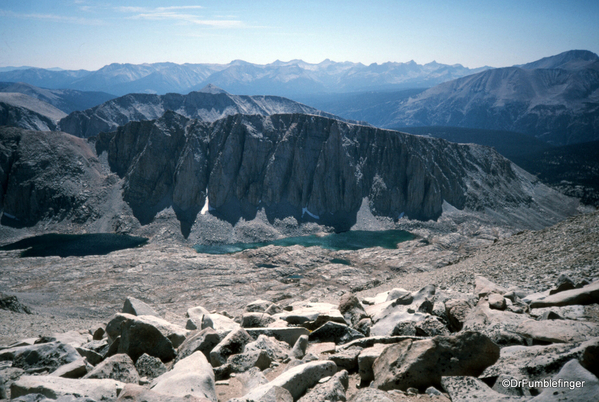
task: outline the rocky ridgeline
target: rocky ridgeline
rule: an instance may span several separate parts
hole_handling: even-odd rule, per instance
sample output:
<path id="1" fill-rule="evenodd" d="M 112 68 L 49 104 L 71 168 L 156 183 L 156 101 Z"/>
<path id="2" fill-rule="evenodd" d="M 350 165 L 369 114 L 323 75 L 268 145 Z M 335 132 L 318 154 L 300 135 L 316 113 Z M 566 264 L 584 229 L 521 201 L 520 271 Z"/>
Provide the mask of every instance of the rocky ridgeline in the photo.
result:
<path id="1" fill-rule="evenodd" d="M 0 397 L 18 401 L 228 401 L 384 401 L 413 400 L 558 401 L 592 401 L 599 392 L 599 324 L 585 320 L 583 305 L 599 303 L 599 284 L 561 274 L 553 288 L 541 293 L 527 295 L 517 288 L 506 289 L 479 275 L 473 293 L 444 292 L 431 284 L 414 293 L 398 288 L 360 300 L 352 293 L 343 294 L 337 305 L 315 301 L 299 301 L 283 307 L 270 301 L 258 300 L 247 305 L 243 313 L 234 318 L 223 312 L 211 312 L 200 306 L 188 309 L 186 328 L 173 324 L 160 317 L 150 306 L 134 298 L 127 298 L 121 313 L 114 315 L 106 325 L 90 329 L 88 333 L 75 331 L 28 339 L 0 348 Z"/>

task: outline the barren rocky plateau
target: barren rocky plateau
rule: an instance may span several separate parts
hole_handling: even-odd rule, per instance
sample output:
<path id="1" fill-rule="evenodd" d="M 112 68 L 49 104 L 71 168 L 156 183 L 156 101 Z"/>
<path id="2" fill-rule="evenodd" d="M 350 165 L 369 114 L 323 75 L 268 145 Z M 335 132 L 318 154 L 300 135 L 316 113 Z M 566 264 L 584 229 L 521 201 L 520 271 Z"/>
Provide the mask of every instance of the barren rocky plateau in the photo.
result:
<path id="1" fill-rule="evenodd" d="M 0 292 L 17 297 L 19 302 L 30 309 L 32 314 L 0 309 L 0 346 L 0 356 L 10 346 L 28 344 L 22 340 L 53 339 L 70 330 L 83 335 L 111 325 L 128 296 L 145 302 L 163 319 L 183 329 L 190 318 L 188 309 L 201 305 L 215 317 L 228 317 L 242 323 L 250 305 L 259 299 L 275 305 L 275 311 L 296 311 L 299 316 L 303 310 L 323 305 L 342 311 L 342 304 L 355 299 L 370 321 L 368 329 L 361 328 L 346 315 L 344 322 L 347 330 L 368 335 L 381 334 L 395 347 L 408 340 L 415 344 L 427 339 L 456 338 L 477 334 L 504 350 L 519 345 L 526 348 L 562 347 L 564 355 L 554 359 L 555 350 L 535 350 L 538 355 L 557 363 L 537 370 L 549 379 L 565 367 L 567 355 L 583 365 L 582 369 L 597 375 L 597 362 L 584 361 L 578 352 L 584 342 L 596 344 L 599 333 L 599 308 L 596 300 L 564 307 L 530 308 L 531 300 L 548 296 L 526 296 L 556 288 L 565 281 L 574 287 L 593 286 L 599 278 L 599 212 L 580 214 L 543 230 L 521 231 L 492 225 L 456 210 L 446 212 L 437 222 L 401 221 L 396 226 L 416 234 L 416 239 L 398 244 L 397 249 L 372 248 L 353 251 L 337 251 L 301 246 L 284 247 L 270 246 L 229 255 L 200 254 L 190 247 L 169 240 L 167 236 L 140 248 L 117 251 L 104 256 L 21 258 L 18 251 L 0 251 Z M 322 378 L 335 374 L 335 382 L 345 375 L 350 379 L 340 400 L 452 400 L 466 400 L 463 392 L 492 400 L 527 400 L 544 396 L 543 389 L 519 389 L 519 394 L 498 393 L 490 380 L 480 385 L 481 372 L 450 374 L 450 379 L 432 384 L 440 391 L 438 395 L 421 384 L 385 391 L 385 396 L 365 386 L 355 365 L 342 375 L 343 363 L 333 357 L 347 352 L 347 339 L 322 338 L 334 342 L 333 353 L 309 331 L 308 355 L 315 356 L 318 362 L 336 361 L 337 367 Z M 217 366 L 213 368 L 217 381 L 213 400 L 226 401 L 252 392 L 247 383 L 250 370 L 232 377 Z M 554 326 L 559 340 L 543 338 L 532 330 L 515 329 L 526 319 L 535 320 L 550 310 L 569 325 L 586 325 L 584 329 Z M 262 374 L 272 383 L 300 364 L 289 357 L 274 361 Z M 436 329 L 421 329 L 403 314 L 425 314 L 443 325 Z M 488 366 L 517 378 L 525 371 L 509 372 L 503 354 Z M 491 293 L 500 294 L 508 306 L 506 310 L 489 310 Z M 1 367 L 5 389 L 13 381 L 7 378 L 6 370 L 18 370 L 5 361 Z M 408 304 L 395 302 L 388 292 L 397 296 L 398 289 L 411 297 Z M 384 311 L 396 313 L 401 316 L 387 330 Z M 335 321 L 329 310 L 325 315 L 321 310 L 318 325 Z M 43 378 L 49 372 L 40 369 L 20 374 Z M 451 309 L 452 303 L 463 305 L 462 315 Z M 228 332 L 214 325 L 222 342 Z M 460 338 L 449 343 L 464 343 L 465 350 L 474 346 Z M 486 280 L 494 290 L 480 293 Z M 311 382 L 301 393 L 316 392 Z M 140 381 L 145 390 L 157 383 Z M 445 303 L 445 310 L 434 312 L 438 303 Z M 595 382 L 582 391 L 595 390 L 597 378 Z M 422 307 L 422 294 L 430 303 Z M 298 324 L 286 322 L 283 326 L 293 328 Z M 568 400 L 585 400 L 572 394 Z M 287 400 L 285 394 L 271 400 Z M 466 381 L 461 385 L 450 382 Z"/>

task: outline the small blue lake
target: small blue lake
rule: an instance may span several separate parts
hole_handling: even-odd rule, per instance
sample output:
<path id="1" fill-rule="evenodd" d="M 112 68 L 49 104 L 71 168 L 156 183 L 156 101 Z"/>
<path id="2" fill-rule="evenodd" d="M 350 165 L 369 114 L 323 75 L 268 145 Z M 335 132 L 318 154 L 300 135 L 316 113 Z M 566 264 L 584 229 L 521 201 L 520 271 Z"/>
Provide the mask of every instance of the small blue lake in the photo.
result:
<path id="1" fill-rule="evenodd" d="M 139 247 L 147 243 L 147 238 L 116 234 L 106 233 L 98 234 L 82 234 L 78 235 L 56 234 L 47 234 L 28 238 L 0 247 L 0 250 L 23 250 L 20 257 L 35 257 L 58 256 L 62 257 L 96 255 L 105 255 L 111 252 L 123 249 Z"/>
<path id="2" fill-rule="evenodd" d="M 320 236 L 315 235 L 285 238 L 267 242 L 245 243 L 206 245 L 198 245 L 194 246 L 197 252 L 209 254 L 227 254 L 234 253 L 249 249 L 255 249 L 271 245 L 288 247 L 286 246 L 301 245 L 307 247 L 318 246 L 326 249 L 337 250 L 356 250 L 380 246 L 387 249 L 396 249 L 398 243 L 414 239 L 414 235 L 406 231 L 400 230 L 388 230 L 386 231 L 351 231 Z"/>

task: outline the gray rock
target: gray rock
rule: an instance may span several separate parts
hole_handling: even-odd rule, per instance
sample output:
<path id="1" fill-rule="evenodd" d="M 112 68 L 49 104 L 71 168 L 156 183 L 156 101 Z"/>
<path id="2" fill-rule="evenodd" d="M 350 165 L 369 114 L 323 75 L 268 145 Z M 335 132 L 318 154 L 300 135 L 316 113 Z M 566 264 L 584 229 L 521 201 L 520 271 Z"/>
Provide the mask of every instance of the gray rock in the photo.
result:
<path id="1" fill-rule="evenodd" d="M 585 311 L 586 307 L 581 305 L 572 305 L 570 306 L 561 306 L 531 309 L 529 314 L 533 317 L 538 319 L 540 317 L 544 314 L 550 312 L 554 313 L 558 315 L 564 319 L 575 320 L 585 320 L 587 315 Z"/>
<path id="2" fill-rule="evenodd" d="M 497 293 L 492 293 L 488 295 L 488 300 L 490 308 L 498 310 L 505 310 L 507 306 L 506 307 L 506 302 L 505 298 L 501 295 Z"/>
<path id="3" fill-rule="evenodd" d="M 557 382 L 557 384 L 552 383 L 549 387 L 544 388 L 540 394 L 531 400 L 531 402 L 553 402 L 569 400 L 572 401 L 590 401 L 595 400 L 599 394 L 599 380 L 591 373 L 581 366 L 577 359 L 573 359 L 564 365 L 557 375 L 553 377 L 553 381 Z"/>
<path id="4" fill-rule="evenodd" d="M 159 317 L 159 314 L 147 304 L 135 298 L 131 297 L 127 297 L 123 306 L 122 313 L 130 314 L 136 316 L 149 315 Z"/>
<path id="5" fill-rule="evenodd" d="M 285 360 L 288 356 L 290 352 L 289 349 L 289 345 L 285 342 L 280 341 L 275 338 L 264 335 L 259 335 L 256 340 L 245 345 L 245 352 L 265 350 L 269 357 L 273 361 L 277 360 L 280 361 Z M 299 338 L 306 337 L 308 336 L 303 335 Z M 295 343 L 299 342 L 299 340 Z"/>
<path id="6" fill-rule="evenodd" d="M 378 389 L 372 388 L 362 388 L 348 401 L 351 402 L 394 402 L 394 400 L 389 393 Z"/>
<path id="7" fill-rule="evenodd" d="M 408 305 L 412 303 L 413 299 L 412 293 L 404 289 L 399 288 L 395 288 L 391 290 L 388 293 L 386 301 L 394 301 L 398 300 L 399 304 L 403 304 Z"/>
<path id="8" fill-rule="evenodd" d="M 88 397 L 82 396 L 66 395 L 58 397 L 57 399 L 53 398 L 48 398 L 41 394 L 36 393 L 34 394 L 30 394 L 13 399 L 11 401 L 24 402 L 97 402 L 97 401 Z"/>
<path id="9" fill-rule="evenodd" d="M 432 387 L 428 387 L 425 391 L 425 395 L 426 394 L 430 396 L 442 396 L 442 393 L 434 387 L 430 386 Z"/>
<path id="10" fill-rule="evenodd" d="M 262 312 L 253 312 L 249 313 L 244 313 L 241 318 L 241 327 L 246 328 L 255 328 L 268 327 L 272 323 L 276 321 L 276 319 L 270 315 Z"/>
<path id="11" fill-rule="evenodd" d="M 247 312 L 266 312 L 270 307 L 274 305 L 272 302 L 258 299 L 246 305 L 245 310 Z M 266 313 L 270 315 L 272 314 L 268 313 Z"/>
<path id="12" fill-rule="evenodd" d="M 561 273 L 556 281 L 556 288 L 550 290 L 550 294 L 553 294 L 558 293 L 563 291 L 575 289 L 577 287 L 573 279 L 569 277 L 566 273 Z"/>
<path id="13" fill-rule="evenodd" d="M 2 350 L 0 352 L 0 361 L 8 360 L 12 360 L 12 366 L 16 368 L 20 368 L 24 370 L 42 371 L 44 370 L 53 371 L 62 365 L 73 362 L 82 358 L 73 346 L 57 342 L 50 342 L 48 343 L 37 344 Z"/>
<path id="14" fill-rule="evenodd" d="M 293 402 L 294 400 L 293 396 L 287 389 L 277 386 L 272 386 L 264 393 L 260 397 L 259 402 Z M 228 402 L 256 402 L 256 399 L 249 399 L 245 397 L 235 398 L 229 400 Z"/>
<path id="15" fill-rule="evenodd" d="M 298 339 L 292 349 L 290 354 L 293 358 L 297 359 L 301 359 L 305 356 L 307 347 L 308 347 L 309 342 L 309 338 L 307 335 L 303 335 L 298 338 Z"/>
<path id="16" fill-rule="evenodd" d="M 206 398 L 214 402 L 216 402 L 217 398 L 215 388 L 215 379 L 213 369 L 202 352 L 196 352 L 193 354 L 178 362 L 173 366 L 172 370 L 158 377 L 152 382 L 151 389 L 156 392 L 181 397 L 187 395 L 191 395 L 200 398 Z"/>
<path id="17" fill-rule="evenodd" d="M 356 339 L 363 338 L 363 334 L 345 325 L 334 322 L 328 322 L 309 334 L 309 340 L 313 342 L 333 342 L 336 344 L 342 344 L 350 342 Z"/>
<path id="18" fill-rule="evenodd" d="M 269 367 L 272 361 L 267 352 L 263 350 L 258 351 L 253 351 L 245 352 L 229 356 L 226 362 L 231 365 L 231 371 L 235 373 L 239 373 L 248 371 L 251 367 L 257 367 L 261 370 L 264 370 Z"/>
<path id="19" fill-rule="evenodd" d="M 170 395 L 159 393 L 141 386 L 133 384 L 127 384 L 119 395 L 117 402 L 171 402 L 206 402 L 210 401 L 210 399 L 194 397 L 196 396 L 187 395 L 183 397 Z"/>
<path id="20" fill-rule="evenodd" d="M 528 398 L 524 399 L 520 397 L 510 396 L 496 392 L 483 382 L 475 377 L 469 376 L 444 376 L 441 380 L 441 384 L 443 388 L 449 395 L 452 401 L 477 401 L 502 402 L 515 402 L 528 400 Z"/>
<path id="21" fill-rule="evenodd" d="M 498 295 L 503 295 L 507 293 L 507 289 L 497 285 L 486 278 L 481 276 L 476 276 L 475 281 L 475 288 L 474 292 L 479 298 L 487 296 L 493 293 L 500 294 Z"/>
<path id="22" fill-rule="evenodd" d="M 160 358 L 164 363 L 174 359 L 176 355 L 175 350 L 171 341 L 161 330 L 145 319 L 150 316 L 135 317 L 131 315 L 127 315 L 120 325 L 121 332 L 121 336 L 118 348 L 118 353 L 127 353 L 135 363 L 139 357 L 145 353 Z M 108 328 L 112 325 L 109 323 Z"/>
<path id="23" fill-rule="evenodd" d="M 130 328 L 135 322 L 135 325 L 140 326 L 144 323 L 144 327 L 151 326 L 160 331 L 172 344 L 174 348 L 179 347 L 186 337 L 189 331 L 177 325 L 175 325 L 159 317 L 149 315 L 141 316 L 134 316 L 130 314 L 121 313 L 115 315 L 107 325 L 106 330 L 109 340 L 110 341 L 120 335 L 123 342 L 124 338 L 122 335 L 123 328 Z"/>
<path id="24" fill-rule="evenodd" d="M 247 371 L 243 373 L 239 373 L 236 377 L 242 386 L 242 394 L 246 394 L 253 389 L 261 385 L 268 383 L 268 379 L 264 375 L 261 370 L 257 367 L 252 367 Z"/>
<path id="25" fill-rule="evenodd" d="M 299 399 L 307 390 L 317 384 L 320 379 L 324 377 L 331 376 L 336 373 L 336 367 L 334 363 L 330 361 L 316 361 L 303 364 L 293 368 L 285 372 L 266 384 L 256 387 L 242 398 L 258 400 L 262 400 L 263 395 L 266 395 L 272 387 L 280 387 L 289 391 L 295 400 Z"/>
<path id="26" fill-rule="evenodd" d="M 250 343 L 253 339 L 244 329 L 240 328 L 232 331 L 220 342 L 214 347 L 210 353 L 210 361 L 213 367 L 217 367 L 226 363 L 229 356 L 243 352 L 246 344 Z"/>
<path id="27" fill-rule="evenodd" d="M 487 301 L 481 299 L 476 307 L 469 311 L 462 325 L 464 331 L 474 331 L 482 333 L 491 338 L 496 344 L 504 346 L 509 345 L 527 344 L 524 336 L 519 333 L 518 328 L 524 322 L 530 318 L 527 315 L 514 313 L 509 311 L 504 311 L 491 309 Z"/>
<path id="28" fill-rule="evenodd" d="M 19 302 L 17 296 L 12 295 L 8 295 L 4 293 L 0 292 L 0 309 L 12 311 L 17 313 L 21 313 L 32 314 L 32 312 L 30 308 L 26 306 Z"/>
<path id="29" fill-rule="evenodd" d="M 357 360 L 358 364 L 359 373 L 361 380 L 361 384 L 364 386 L 371 382 L 374 378 L 374 373 L 372 367 L 374 362 L 389 345 L 381 343 L 378 343 L 371 347 L 362 350 L 358 356 Z"/>
<path id="30" fill-rule="evenodd" d="M 99 327 L 90 333 L 92 333 L 93 341 L 98 341 L 102 340 L 105 334 L 105 330 L 103 327 Z"/>
<path id="31" fill-rule="evenodd" d="M 586 340 L 590 337 L 594 337 L 599 336 L 599 325 L 591 322 L 564 320 L 538 321 L 533 320 L 525 320 L 514 330 L 520 335 L 538 342 L 560 343 L 577 342 L 581 342 Z"/>
<path id="32" fill-rule="evenodd" d="M 186 325 L 186 329 L 191 330 L 202 330 L 209 327 L 213 328 L 214 324 L 210 316 L 210 312 L 203 307 L 198 306 L 193 308 L 188 309 L 186 314 L 189 319 L 188 320 Z"/>
<path id="33" fill-rule="evenodd" d="M 453 331 L 459 331 L 461 330 L 472 307 L 466 300 L 458 299 L 453 300 L 449 300 L 445 302 L 446 310 L 446 314 L 448 318 L 449 322 L 449 329 Z"/>
<path id="34" fill-rule="evenodd" d="M 351 293 L 346 293 L 340 299 L 338 308 L 340 312 L 348 323 L 349 323 L 355 328 L 358 323 L 363 319 L 368 318 L 367 314 L 357 297 Z"/>
<path id="35" fill-rule="evenodd" d="M 178 353 L 176 361 L 180 360 L 192 354 L 196 351 L 201 351 L 208 359 L 211 350 L 222 340 L 219 335 L 213 328 L 209 327 L 202 330 L 196 331 L 191 333 L 180 346 L 177 351 Z"/>
<path id="36" fill-rule="evenodd" d="M 85 376 L 88 372 L 88 366 L 83 358 L 81 358 L 75 361 L 61 366 L 51 373 L 50 375 L 59 377 L 76 379 Z"/>
<path id="37" fill-rule="evenodd" d="M 501 394 L 514 397 L 528 396 L 529 397 L 531 396 L 531 392 L 527 384 L 523 384 L 521 380 L 509 375 L 503 374 L 496 378 L 495 383 L 492 388 L 495 391 Z"/>
<path id="38" fill-rule="evenodd" d="M 110 357 L 111 356 L 107 356 L 109 349 L 110 348 L 107 348 L 105 356 L 93 350 L 88 349 L 84 347 L 78 347 L 76 349 L 79 354 L 87 359 L 88 362 L 94 366 L 98 364 L 106 357 Z M 115 353 L 111 355 L 115 355 L 118 349 L 113 351 L 115 352 Z M 120 343 L 120 336 L 119 338 L 119 345 Z"/>
<path id="39" fill-rule="evenodd" d="M 91 371 L 84 376 L 85 379 L 111 379 L 126 383 L 132 383 L 137 384 L 139 381 L 139 375 L 133 362 L 129 356 L 125 354 L 117 354 L 107 359 L 98 365 Z"/>
<path id="40" fill-rule="evenodd" d="M 328 359 L 334 362 L 340 369 L 344 369 L 350 372 L 354 372 L 358 370 L 358 356 L 363 349 L 359 347 L 354 346 L 354 347 L 342 350 L 338 353 L 333 354 L 328 357 Z"/>
<path id="41" fill-rule="evenodd" d="M 478 378 L 493 380 L 503 375 L 512 376 L 516 378 L 533 380 L 542 379 L 555 375 L 559 369 L 568 361 L 574 359 L 579 359 L 586 368 L 593 372 L 599 372 L 599 360 L 597 352 L 599 348 L 599 338 L 595 338 L 580 344 L 566 344 L 562 343 L 540 346 L 514 346 L 501 348 L 500 358 L 491 366 L 486 369 Z"/>
<path id="42" fill-rule="evenodd" d="M 316 402 L 329 401 L 333 402 L 340 401 L 346 401 L 346 392 L 348 387 L 349 379 L 348 373 L 345 369 L 333 375 L 327 382 L 317 384 L 302 397 L 297 402 Z"/>
<path id="43" fill-rule="evenodd" d="M 395 389 L 406 390 L 410 387 L 425 389 L 430 386 L 439 386 L 442 375 L 467 375 L 478 376 L 489 366 L 496 362 L 499 357 L 499 347 L 487 337 L 481 334 L 473 332 L 465 332 L 454 336 L 439 336 L 431 339 L 418 341 L 406 340 L 385 349 L 373 364 L 374 379 L 373 386 L 384 390 Z"/>
<path id="44" fill-rule="evenodd" d="M 596 281 L 579 289 L 566 290 L 552 295 L 548 295 L 531 301 L 530 306 L 532 308 L 573 305 L 586 305 L 588 304 L 599 303 L 599 281 Z"/>
<path id="45" fill-rule="evenodd" d="M 280 341 L 287 343 L 291 348 L 300 336 L 304 335 L 308 335 L 311 333 L 308 329 L 301 327 L 289 327 L 285 328 L 250 328 L 246 329 L 247 333 L 254 339 L 258 338 L 261 334 L 269 337 L 273 337 Z"/>
<path id="46" fill-rule="evenodd" d="M 297 302 L 292 305 L 292 310 L 288 312 L 282 312 L 275 315 L 275 317 L 286 321 L 291 325 L 299 325 L 311 330 L 313 330 L 328 322 L 333 322 L 346 324 L 346 321 L 336 305 L 328 303 L 304 302 Z"/>
<path id="47" fill-rule="evenodd" d="M 87 397 L 97 401 L 116 401 L 118 392 L 123 389 L 125 384 L 111 379 L 73 379 L 51 376 L 24 376 L 11 385 L 11 397 L 14 398 L 29 394 L 41 394 L 52 399 L 57 399 L 58 397 L 70 395 L 82 397 Z"/>
<path id="48" fill-rule="evenodd" d="M 135 367 L 140 377 L 145 377 L 149 379 L 153 379 L 167 372 L 167 367 L 163 364 L 161 360 L 153 356 L 144 353 L 137 360 Z"/>

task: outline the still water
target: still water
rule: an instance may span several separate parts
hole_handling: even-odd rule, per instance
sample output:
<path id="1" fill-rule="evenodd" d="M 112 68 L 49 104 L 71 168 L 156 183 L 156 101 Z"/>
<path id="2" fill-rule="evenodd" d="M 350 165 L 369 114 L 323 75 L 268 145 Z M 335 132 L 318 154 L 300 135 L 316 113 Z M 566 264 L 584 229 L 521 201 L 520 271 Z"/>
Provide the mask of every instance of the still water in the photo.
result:
<path id="1" fill-rule="evenodd" d="M 267 242 L 245 243 L 210 245 L 197 245 L 193 247 L 200 253 L 215 254 L 225 254 L 234 253 L 249 249 L 255 249 L 269 245 L 282 246 L 286 246 L 301 245 L 307 247 L 318 246 L 326 249 L 337 250 L 355 250 L 380 246 L 384 248 L 391 249 L 396 248 L 398 243 L 405 241 L 412 240 L 415 236 L 406 231 L 398 230 L 388 230 L 386 231 L 351 231 L 321 236 L 316 235 L 285 238 Z"/>
<path id="2" fill-rule="evenodd" d="M 104 255 L 114 251 L 129 248 L 139 247 L 147 243 L 148 239 L 142 237 L 105 233 L 99 234 L 84 234 L 76 235 L 54 234 L 48 234 L 27 238 L 11 244 L 0 247 L 0 250 L 25 250 L 21 253 L 21 257 L 35 257 L 58 256 L 62 257 L 96 255 Z"/>

